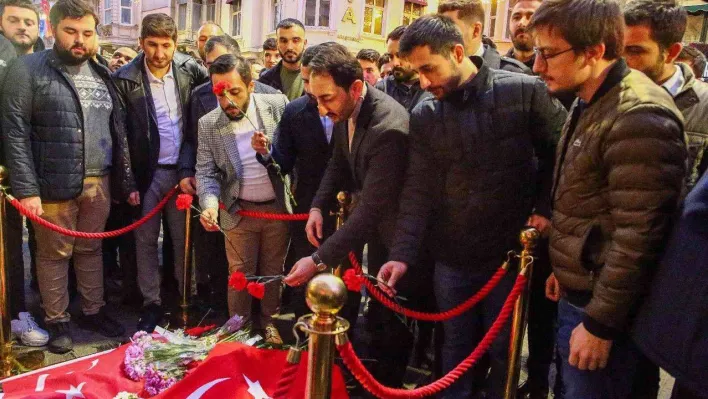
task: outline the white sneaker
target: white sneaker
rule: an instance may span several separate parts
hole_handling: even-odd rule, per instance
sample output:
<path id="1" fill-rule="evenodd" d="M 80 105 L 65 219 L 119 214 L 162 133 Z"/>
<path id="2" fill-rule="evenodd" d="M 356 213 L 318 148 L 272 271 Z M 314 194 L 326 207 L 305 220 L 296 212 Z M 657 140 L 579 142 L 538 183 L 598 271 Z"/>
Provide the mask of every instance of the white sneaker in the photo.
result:
<path id="1" fill-rule="evenodd" d="M 19 312 L 19 320 L 11 320 L 11 329 L 13 334 L 20 339 L 23 345 L 37 347 L 46 345 L 49 339 L 49 334 L 44 330 L 39 327 L 32 316 L 29 312 Z"/>

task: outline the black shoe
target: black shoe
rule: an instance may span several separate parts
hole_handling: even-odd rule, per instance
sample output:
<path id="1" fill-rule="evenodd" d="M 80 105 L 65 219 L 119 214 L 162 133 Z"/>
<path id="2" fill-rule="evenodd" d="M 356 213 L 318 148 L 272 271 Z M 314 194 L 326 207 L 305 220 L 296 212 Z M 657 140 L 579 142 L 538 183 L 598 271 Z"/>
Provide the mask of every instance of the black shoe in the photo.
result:
<path id="1" fill-rule="evenodd" d="M 82 329 L 93 331 L 98 333 L 106 337 L 115 337 L 123 335 L 125 331 L 124 327 L 119 323 L 110 317 L 102 310 L 94 315 L 85 315 L 76 321 Z"/>
<path id="2" fill-rule="evenodd" d="M 517 394 L 517 398 L 522 399 L 547 399 L 548 395 L 548 388 L 544 387 L 534 386 L 527 381 L 518 389 Z"/>
<path id="3" fill-rule="evenodd" d="M 144 307 L 141 317 L 137 324 L 137 331 L 144 331 L 148 333 L 152 333 L 157 325 L 163 317 L 164 313 L 161 305 L 151 304 Z"/>
<path id="4" fill-rule="evenodd" d="M 73 341 L 70 332 L 69 322 L 60 322 L 58 323 L 51 323 L 46 326 L 50 336 L 48 343 L 48 348 L 50 352 L 58 354 L 63 354 L 73 350 Z"/>

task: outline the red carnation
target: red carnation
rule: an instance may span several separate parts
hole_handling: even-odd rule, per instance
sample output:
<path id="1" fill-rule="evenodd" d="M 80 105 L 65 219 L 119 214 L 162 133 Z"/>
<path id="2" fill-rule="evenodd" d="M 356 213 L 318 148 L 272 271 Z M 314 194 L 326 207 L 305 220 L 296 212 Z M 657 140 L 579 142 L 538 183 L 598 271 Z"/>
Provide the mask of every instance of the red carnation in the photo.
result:
<path id="1" fill-rule="evenodd" d="M 253 282 L 249 282 L 246 287 L 249 294 L 254 297 L 258 299 L 262 299 L 264 296 L 265 292 L 265 288 L 264 284 Z"/>
<path id="2" fill-rule="evenodd" d="M 192 205 L 193 199 L 192 195 L 188 194 L 179 194 L 177 197 L 176 202 L 176 206 L 178 210 L 185 211 L 189 209 L 190 209 L 191 205 Z"/>
<path id="3" fill-rule="evenodd" d="M 205 333 L 212 330 L 217 327 L 215 324 L 211 324 L 213 325 L 209 325 L 201 327 L 195 327 L 188 329 L 184 330 L 185 333 L 190 336 L 195 337 L 199 337 Z"/>
<path id="4" fill-rule="evenodd" d="M 237 291 L 241 291 L 247 287 L 248 282 L 246 277 L 244 273 L 237 271 L 231 274 L 228 282 L 228 286 Z"/>
<path id="5" fill-rule="evenodd" d="M 345 271 L 345 272 L 342 278 L 347 288 L 351 291 L 360 292 L 364 283 L 365 277 L 361 275 L 357 275 L 355 269 L 349 269 Z"/>
<path id="6" fill-rule="evenodd" d="M 213 86 L 213 93 L 217 96 L 221 96 L 225 95 L 224 93 L 231 88 L 231 84 L 226 81 L 222 81 Z"/>

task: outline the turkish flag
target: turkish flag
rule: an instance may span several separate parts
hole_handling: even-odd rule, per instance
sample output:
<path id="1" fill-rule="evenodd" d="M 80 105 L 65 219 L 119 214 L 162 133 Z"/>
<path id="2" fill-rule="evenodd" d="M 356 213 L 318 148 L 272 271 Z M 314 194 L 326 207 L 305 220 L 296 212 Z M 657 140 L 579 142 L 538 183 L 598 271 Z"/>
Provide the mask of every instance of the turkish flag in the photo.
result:
<path id="1" fill-rule="evenodd" d="M 137 393 L 143 390 L 143 381 L 132 381 L 125 376 L 122 370 L 122 365 L 128 345 L 124 345 L 119 348 L 48 367 L 39 370 L 0 381 L 4 394 L 0 394 L 1 399 L 27 398 L 58 399 L 80 398 L 93 399 L 108 399 L 112 398 L 122 391 Z"/>
<path id="2" fill-rule="evenodd" d="M 228 398 L 267 399 L 274 393 L 286 363 L 287 351 L 258 349 L 238 343 L 217 344 L 204 362 L 194 369 L 182 380 L 155 398 L 176 399 L 224 399 Z M 135 393 L 144 398 L 150 397 L 144 392 L 144 381 L 130 381 L 121 369 L 128 344 L 119 348 L 46 368 L 0 381 L 4 393 L 0 393 L 0 399 L 32 398 L 43 399 L 71 399 L 75 398 L 98 399 L 111 399 L 121 392 Z M 307 359 L 304 353 L 287 398 L 305 398 Z M 349 398 L 340 369 L 334 366 L 331 399 Z"/>
<path id="3" fill-rule="evenodd" d="M 268 399 L 275 391 L 286 363 L 287 351 L 259 349 L 238 343 L 223 343 L 216 346 L 203 363 L 181 381 L 155 398 L 161 399 L 184 398 L 223 399 L 227 398 L 260 399 Z M 307 356 L 305 352 L 299 365 L 295 379 L 286 397 L 295 399 L 306 397 L 305 392 L 307 369 Z M 343 377 L 339 368 L 335 366 L 333 371 L 331 399 L 344 399 L 349 398 Z"/>

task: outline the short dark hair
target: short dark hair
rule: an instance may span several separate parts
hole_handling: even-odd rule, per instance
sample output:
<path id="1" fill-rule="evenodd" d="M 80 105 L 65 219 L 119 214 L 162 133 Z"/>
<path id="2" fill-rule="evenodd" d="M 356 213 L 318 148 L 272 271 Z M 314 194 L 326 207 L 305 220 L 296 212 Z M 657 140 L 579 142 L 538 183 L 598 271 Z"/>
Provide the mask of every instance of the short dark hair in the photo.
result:
<path id="1" fill-rule="evenodd" d="M 533 15 L 529 27 L 534 30 L 544 27 L 558 30 L 563 37 L 577 52 L 594 45 L 605 44 L 605 50 L 604 59 L 609 60 L 617 59 L 622 55 L 624 46 L 624 19 L 621 12 L 619 3 L 614 0 L 544 0 Z"/>
<path id="2" fill-rule="evenodd" d="M 277 42 L 275 38 L 267 38 L 263 43 L 262 47 L 264 51 L 268 51 L 277 50 Z"/>
<path id="3" fill-rule="evenodd" d="M 651 36 L 653 40 L 657 42 L 661 50 L 665 50 L 673 44 L 681 42 L 685 33 L 687 22 L 687 11 L 674 0 L 633 0 L 625 4 L 624 11 L 625 25 L 630 26 L 647 25 L 651 30 Z"/>
<path id="4" fill-rule="evenodd" d="M 380 57 L 380 53 L 378 51 L 371 49 L 361 49 L 356 56 L 357 61 L 358 60 L 362 60 L 369 61 L 375 64 L 377 63 Z"/>
<path id="5" fill-rule="evenodd" d="M 690 45 L 685 45 L 677 58 L 677 62 L 684 62 L 686 61 L 691 63 L 694 73 L 698 79 L 702 78 L 706 68 L 708 62 L 705 55 L 701 51 L 694 47 Z"/>
<path id="6" fill-rule="evenodd" d="M 405 33 L 407 27 L 408 26 L 402 25 L 395 28 L 387 35 L 386 42 L 390 40 L 396 41 L 400 40 L 404 33 Z"/>
<path id="7" fill-rule="evenodd" d="M 38 23 L 40 19 L 39 13 L 39 9 L 29 0 L 6 0 L 1 2 L 0 3 L 0 19 L 4 14 L 5 7 L 15 7 L 22 8 L 30 10 L 34 12 L 37 18 Z"/>
<path id="8" fill-rule="evenodd" d="M 468 23 L 475 23 L 480 22 L 484 25 L 485 17 L 484 4 L 479 0 L 450 0 L 448 1 L 442 1 L 438 6 L 438 13 L 440 14 L 453 11 L 458 11 L 458 18 Z"/>
<path id="9" fill-rule="evenodd" d="M 389 53 L 384 53 L 379 59 L 377 63 L 377 67 L 381 70 L 383 66 L 384 65 L 391 62 L 391 57 Z"/>
<path id="10" fill-rule="evenodd" d="M 252 81 L 251 66 L 249 62 L 243 57 L 239 55 L 229 54 L 220 55 L 210 66 L 209 71 L 210 76 L 217 74 L 225 74 L 230 72 L 236 70 L 239 75 L 244 82 L 247 85 Z"/>
<path id="11" fill-rule="evenodd" d="M 168 15 L 163 13 L 157 13 L 155 14 L 149 14 L 143 18 L 142 23 L 140 38 L 144 39 L 148 37 L 167 37 L 172 38 L 175 42 L 177 41 L 178 33 L 174 19 Z"/>
<path id="12" fill-rule="evenodd" d="M 231 37 L 227 35 L 221 35 L 217 36 L 213 36 L 206 41 L 204 49 L 205 54 L 212 52 L 217 45 L 223 46 L 230 54 L 239 55 L 241 54 L 239 45 L 237 41 Z"/>
<path id="13" fill-rule="evenodd" d="M 326 45 L 321 45 L 317 53 L 310 62 L 309 66 L 313 75 L 319 75 L 326 74 L 330 75 L 338 86 L 347 91 L 356 80 L 363 80 L 363 71 L 358 61 L 350 54 L 345 46 L 335 43 Z"/>
<path id="14" fill-rule="evenodd" d="M 295 26 L 298 26 L 303 29 L 304 32 L 305 28 L 304 24 L 300 21 L 294 18 L 288 18 L 281 20 L 277 25 L 275 31 L 276 29 L 276 33 L 280 28 L 289 29 Z"/>
<path id="15" fill-rule="evenodd" d="M 331 41 L 329 42 L 325 42 L 317 45 L 311 46 L 305 49 L 302 55 L 301 62 L 301 66 L 308 67 L 315 55 L 323 48 L 338 44 L 335 42 Z"/>
<path id="16" fill-rule="evenodd" d="M 404 57 L 408 55 L 415 47 L 424 46 L 429 46 L 431 53 L 448 56 L 455 45 L 459 44 L 464 45 L 464 40 L 460 31 L 457 27 L 452 19 L 442 14 L 424 16 L 416 20 L 410 25 L 401 39 L 399 46 L 399 53 Z"/>
<path id="17" fill-rule="evenodd" d="M 99 23 L 99 18 L 94 12 L 92 7 L 88 5 L 85 1 L 79 0 L 58 0 L 51 9 L 49 17 L 50 23 L 53 27 L 57 27 L 61 21 L 67 18 L 78 19 L 88 16 L 92 16 L 97 26 Z"/>

